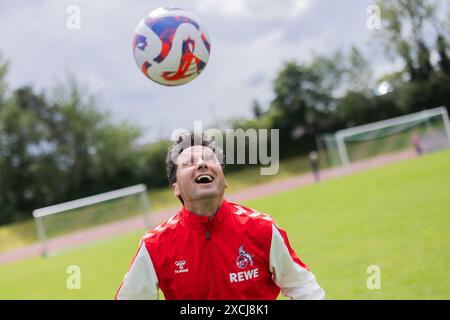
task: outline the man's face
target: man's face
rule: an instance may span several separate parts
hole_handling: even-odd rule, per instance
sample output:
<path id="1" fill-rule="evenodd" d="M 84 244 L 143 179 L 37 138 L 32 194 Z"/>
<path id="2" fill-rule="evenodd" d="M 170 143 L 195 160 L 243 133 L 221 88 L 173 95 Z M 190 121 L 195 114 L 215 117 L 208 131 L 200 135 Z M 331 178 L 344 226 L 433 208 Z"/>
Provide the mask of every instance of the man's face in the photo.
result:
<path id="1" fill-rule="evenodd" d="M 191 201 L 200 200 L 217 197 L 222 197 L 225 189 L 227 185 L 221 165 L 215 154 L 210 148 L 202 146 L 195 146 L 185 149 L 178 157 L 177 170 L 176 174 L 177 180 L 172 187 L 174 193 L 177 197 L 181 196 L 185 204 Z"/>

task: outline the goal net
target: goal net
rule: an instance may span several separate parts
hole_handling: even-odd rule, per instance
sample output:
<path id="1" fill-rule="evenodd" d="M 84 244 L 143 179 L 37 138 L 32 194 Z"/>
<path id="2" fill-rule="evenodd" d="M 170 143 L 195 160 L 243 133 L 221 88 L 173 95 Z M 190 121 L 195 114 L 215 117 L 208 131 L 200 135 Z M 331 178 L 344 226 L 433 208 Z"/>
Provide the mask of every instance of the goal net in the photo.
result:
<path id="1" fill-rule="evenodd" d="M 149 201 L 146 186 L 143 184 L 133 186 L 104 193 L 39 209 L 33 210 L 33 216 L 35 220 L 39 239 L 42 246 L 42 255 L 47 257 L 53 247 L 48 244 L 55 238 L 61 238 L 64 236 L 74 235 L 78 232 L 91 228 L 96 228 L 119 221 L 124 219 L 143 215 L 143 223 L 142 227 L 149 228 Z M 65 247 L 71 246 L 66 244 Z"/>
<path id="2" fill-rule="evenodd" d="M 447 110 L 444 106 L 411 114 L 338 131 L 336 133 L 323 135 L 318 139 L 320 144 L 319 149 L 326 150 L 326 158 L 329 166 L 336 166 L 341 165 L 346 168 L 352 162 L 402 150 L 411 149 L 421 153 L 431 152 L 450 147 L 450 125 Z"/>

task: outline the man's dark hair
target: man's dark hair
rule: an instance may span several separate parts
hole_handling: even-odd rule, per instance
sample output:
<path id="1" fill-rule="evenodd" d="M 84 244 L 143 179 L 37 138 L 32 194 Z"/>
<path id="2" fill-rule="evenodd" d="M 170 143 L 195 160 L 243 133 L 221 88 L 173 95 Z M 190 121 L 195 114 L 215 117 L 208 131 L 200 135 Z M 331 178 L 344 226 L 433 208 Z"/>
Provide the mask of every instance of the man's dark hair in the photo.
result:
<path id="1" fill-rule="evenodd" d="M 189 132 L 180 135 L 176 141 L 170 146 L 166 158 L 166 172 L 170 187 L 176 182 L 177 163 L 174 162 L 183 151 L 188 148 L 194 146 L 203 146 L 208 148 L 212 150 L 216 155 L 222 167 L 222 170 L 224 170 L 223 152 L 221 148 L 217 146 L 214 140 L 210 137 L 204 133 L 200 133 Z"/>

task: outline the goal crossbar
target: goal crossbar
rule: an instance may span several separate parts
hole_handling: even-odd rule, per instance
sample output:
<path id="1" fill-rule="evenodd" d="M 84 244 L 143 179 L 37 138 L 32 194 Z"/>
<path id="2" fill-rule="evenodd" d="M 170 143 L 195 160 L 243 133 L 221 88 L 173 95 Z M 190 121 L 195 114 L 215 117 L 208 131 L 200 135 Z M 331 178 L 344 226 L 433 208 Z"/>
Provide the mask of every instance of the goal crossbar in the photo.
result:
<path id="1" fill-rule="evenodd" d="M 425 119 L 436 116 L 441 115 L 447 115 L 447 109 L 443 106 L 436 108 L 425 110 L 410 114 L 376 122 L 346 129 L 340 130 L 336 132 L 336 137 L 337 139 L 368 132 L 377 130 L 410 122 Z M 450 133 L 447 129 L 447 132 L 450 137 Z"/>
<path id="2" fill-rule="evenodd" d="M 48 256 L 48 251 L 47 236 L 44 224 L 44 217 L 63 212 L 84 207 L 95 204 L 123 197 L 135 194 L 139 194 L 143 205 L 144 213 L 144 222 L 147 228 L 150 228 L 149 213 L 149 201 L 147 195 L 147 189 L 145 184 L 141 184 L 129 187 L 128 187 L 83 198 L 58 204 L 42 208 L 37 209 L 32 212 L 34 218 L 35 218 L 38 235 L 42 246 L 42 256 Z"/>
<path id="3" fill-rule="evenodd" d="M 34 210 L 33 215 L 35 218 L 42 217 L 66 211 L 83 207 L 98 203 L 123 197 L 134 194 L 140 193 L 146 191 L 146 187 L 143 183 L 139 185 L 137 185 L 116 190 L 71 201 Z"/>
<path id="4" fill-rule="evenodd" d="M 349 160 L 348 153 L 345 142 L 345 138 L 351 136 L 382 129 L 415 121 L 419 121 L 431 118 L 437 116 L 442 116 L 444 126 L 449 146 L 450 144 L 450 123 L 447 110 L 445 106 L 441 106 L 434 108 L 425 110 L 389 119 L 379 121 L 367 124 L 346 129 L 340 130 L 335 133 L 335 138 L 340 159 L 345 173 L 349 173 Z"/>

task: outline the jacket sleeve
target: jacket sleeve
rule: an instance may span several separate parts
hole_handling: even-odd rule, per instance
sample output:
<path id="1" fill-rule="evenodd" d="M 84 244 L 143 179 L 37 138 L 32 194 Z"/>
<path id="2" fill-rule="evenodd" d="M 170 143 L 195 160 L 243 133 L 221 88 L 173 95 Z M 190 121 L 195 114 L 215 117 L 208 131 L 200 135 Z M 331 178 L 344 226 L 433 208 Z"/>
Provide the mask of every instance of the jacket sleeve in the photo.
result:
<path id="1" fill-rule="evenodd" d="M 298 257 L 290 245 L 285 231 L 272 224 L 272 237 L 270 251 L 270 269 L 272 273 L 274 281 L 281 289 L 284 296 L 297 300 L 307 300 L 305 299 L 315 300 L 324 299 L 326 293 L 318 284 L 314 275 L 302 261 Z"/>
<path id="2" fill-rule="evenodd" d="M 159 289 L 157 276 L 152 262 L 144 241 L 141 241 L 139 249 L 131 264 L 129 270 L 125 276 L 123 281 L 115 296 L 115 300 L 157 300 L 159 296 L 158 293 Z"/>

